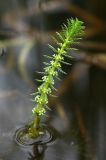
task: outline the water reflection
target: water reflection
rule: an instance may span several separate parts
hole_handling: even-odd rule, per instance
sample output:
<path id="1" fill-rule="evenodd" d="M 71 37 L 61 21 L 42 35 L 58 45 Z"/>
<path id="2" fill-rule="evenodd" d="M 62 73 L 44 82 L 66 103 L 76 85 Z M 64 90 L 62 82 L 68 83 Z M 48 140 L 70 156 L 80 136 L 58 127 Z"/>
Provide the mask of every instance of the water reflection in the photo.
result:
<path id="1" fill-rule="evenodd" d="M 34 151 L 31 153 L 29 153 L 29 155 L 28 160 L 43 160 L 45 151 L 47 147 L 45 146 L 47 145 L 34 145 L 32 150 Z"/>
<path id="2" fill-rule="evenodd" d="M 6 48 L 0 48 L 0 57 L 2 57 L 6 52 Z"/>
<path id="3" fill-rule="evenodd" d="M 76 121 L 75 112 L 76 107 L 74 106 L 75 109 L 70 108 L 70 104 L 74 101 L 72 101 L 69 104 L 67 99 L 66 98 L 64 111 L 65 112 L 67 117 L 67 122 L 64 118 L 64 116 L 60 117 L 56 112 L 52 110 L 50 118 L 48 121 L 48 125 L 49 123 L 53 124 L 48 127 L 52 128 L 52 131 L 53 135 L 55 138 L 55 140 L 53 140 L 49 143 L 42 145 L 35 145 L 28 148 L 29 147 L 22 147 L 16 144 L 14 145 L 12 144 L 13 140 L 13 137 L 8 136 L 5 138 L 1 135 L 0 140 L 1 138 L 0 145 L 0 153 L 1 157 L 0 158 L 6 158 L 6 160 L 14 160 L 14 156 L 16 160 L 20 160 L 18 159 L 26 160 L 30 159 L 35 160 L 78 160 L 87 160 L 86 156 L 88 157 L 89 152 L 88 147 L 89 147 L 88 142 L 84 142 L 86 136 L 82 139 L 78 123 L 76 123 L 80 120 L 78 118 Z M 13 72 L 11 73 L 4 73 L 0 78 L 0 89 L 1 93 L 0 98 L 0 129 L 1 129 L 3 133 L 9 133 L 14 129 L 13 133 L 15 133 L 15 131 L 16 127 L 20 128 L 18 125 L 22 124 L 30 118 L 32 103 L 26 95 L 26 93 L 29 89 L 29 87 L 25 85 L 25 83 Z M 23 95 L 22 93 L 23 90 Z"/>
<path id="4" fill-rule="evenodd" d="M 28 132 L 28 125 L 26 125 L 22 127 L 21 127 L 17 130 L 16 130 L 14 138 L 15 142 L 19 145 L 24 147 L 28 146 L 37 145 L 43 145 L 49 143 L 55 139 L 53 134 L 54 134 L 52 130 L 47 125 L 43 124 L 40 126 L 41 131 L 42 129 L 43 134 L 34 139 L 30 137 L 27 136 Z"/>

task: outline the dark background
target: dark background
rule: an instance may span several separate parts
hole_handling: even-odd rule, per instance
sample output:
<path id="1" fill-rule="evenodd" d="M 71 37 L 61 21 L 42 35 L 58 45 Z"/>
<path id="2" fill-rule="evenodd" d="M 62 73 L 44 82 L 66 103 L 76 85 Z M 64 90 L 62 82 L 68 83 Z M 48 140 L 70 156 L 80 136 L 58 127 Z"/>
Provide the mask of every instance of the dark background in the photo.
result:
<path id="1" fill-rule="evenodd" d="M 53 160 L 106 160 L 106 144 L 105 142 L 106 138 L 106 13 L 105 9 L 106 5 L 106 0 L 52 0 L 1 0 L 0 3 L 0 138 L 0 160 L 18 160 L 20 159 Z M 59 98 L 49 98 L 49 105 L 52 109 L 52 111 L 48 113 L 48 118 L 43 120 L 52 127 L 54 136 L 56 140 L 49 145 L 41 147 L 40 151 L 35 147 L 31 149 L 20 148 L 13 140 L 15 130 L 25 123 L 32 119 L 32 114 L 33 102 L 29 100 L 33 98 L 29 95 L 39 87 L 39 83 L 34 80 L 42 77 L 35 71 L 42 71 L 44 66 L 43 62 L 48 60 L 43 57 L 43 54 L 51 54 L 51 51 L 47 45 L 49 43 L 55 46 L 54 42 L 52 41 L 51 36 L 54 36 L 56 31 L 60 31 L 63 23 L 67 21 L 67 18 L 72 18 L 76 17 L 83 21 L 86 27 L 84 37 L 80 44 L 76 47 L 80 50 L 77 52 L 73 51 L 69 53 L 73 58 L 71 67 L 63 65 L 63 69 L 67 72 L 67 76 L 60 75 L 62 81 L 60 82 L 56 80 L 56 86 L 58 90 L 57 94 Z M 67 63 L 71 61 L 66 58 Z"/>

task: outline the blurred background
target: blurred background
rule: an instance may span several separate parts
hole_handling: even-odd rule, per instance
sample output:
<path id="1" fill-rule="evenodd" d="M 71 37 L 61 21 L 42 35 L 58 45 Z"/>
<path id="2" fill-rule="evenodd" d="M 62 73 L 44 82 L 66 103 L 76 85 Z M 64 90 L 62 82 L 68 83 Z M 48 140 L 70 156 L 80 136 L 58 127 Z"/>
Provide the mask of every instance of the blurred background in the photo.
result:
<path id="1" fill-rule="evenodd" d="M 0 160 L 15 160 L 23 159 L 42 160 L 105 160 L 106 158 L 106 79 L 106 7 L 106 1 L 104 0 L 47 0 L 1 0 L 0 3 L 0 138 Z M 79 50 L 68 53 L 73 56 L 71 67 L 63 65 L 63 69 L 67 72 L 67 75 L 60 75 L 62 81 L 55 80 L 58 89 L 57 94 L 58 98 L 49 97 L 49 105 L 52 109 L 52 111 L 48 113 L 49 117 L 45 120 L 53 127 L 56 133 L 57 141 L 45 149 L 43 147 L 43 152 L 39 153 L 35 146 L 33 153 L 26 155 L 27 151 L 20 150 L 12 140 L 13 133 L 20 124 L 24 124 L 32 118 L 31 110 L 33 107 L 32 97 L 29 95 L 36 90 L 39 83 L 34 80 L 42 77 L 35 71 L 43 71 L 43 62 L 48 60 L 43 57 L 44 54 L 50 55 L 51 51 L 48 47 L 48 43 L 56 46 L 51 37 L 55 36 L 55 32 L 61 30 L 61 25 L 67 21 L 67 18 L 76 17 L 82 21 L 83 21 L 86 27 L 84 37 L 80 44 L 76 46 Z M 71 61 L 67 59 L 66 58 L 67 63 Z"/>

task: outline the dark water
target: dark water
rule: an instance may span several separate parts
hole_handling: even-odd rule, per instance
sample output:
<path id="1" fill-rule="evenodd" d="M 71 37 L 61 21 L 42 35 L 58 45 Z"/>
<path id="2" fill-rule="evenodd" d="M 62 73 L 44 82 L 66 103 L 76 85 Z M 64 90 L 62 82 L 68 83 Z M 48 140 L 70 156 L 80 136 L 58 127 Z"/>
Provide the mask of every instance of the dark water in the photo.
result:
<path id="1" fill-rule="evenodd" d="M 14 136 L 17 129 L 21 128 L 26 123 L 31 120 L 31 116 L 32 102 L 31 103 L 30 98 L 28 95 L 31 91 L 30 92 L 30 88 L 14 71 L 10 71 L 5 68 L 6 67 L 1 65 L 0 72 L 0 126 L 0 158 L 3 160 L 20 160 L 18 159 L 27 160 L 32 159 L 41 160 L 39 159 L 46 160 L 64 160 L 72 159 L 76 160 L 83 156 L 84 148 L 85 144 L 85 140 L 80 134 L 79 130 L 76 125 L 71 124 L 68 119 L 68 122 L 61 118 L 53 111 L 50 119 L 49 120 L 48 127 L 52 132 L 52 139 L 50 142 L 38 145 L 21 146 L 17 144 L 15 140 L 14 141 Z M 72 122 L 74 117 L 70 111 Z"/>
<path id="2" fill-rule="evenodd" d="M 73 72 L 76 73 L 80 71 L 80 76 L 77 75 L 74 82 L 72 86 L 68 88 L 60 98 L 60 103 L 62 106 L 57 108 L 53 107 L 52 112 L 48 113 L 47 123 L 44 118 L 43 122 L 48 124 L 48 128 L 49 128 L 52 134 L 52 139 L 46 143 L 26 146 L 21 145 L 21 146 L 17 144 L 14 137 L 16 130 L 24 126 L 28 122 L 32 119 L 31 115 L 32 103 L 30 100 L 29 93 L 31 93 L 30 86 L 23 81 L 19 75 L 17 75 L 15 71 L 10 71 L 6 69 L 2 64 L 0 67 L 0 160 L 54 160 L 92 160 L 96 159 L 105 160 L 105 151 L 106 147 L 105 142 L 106 124 L 105 107 L 106 101 L 105 97 L 106 90 L 104 84 L 106 79 L 106 75 L 105 71 L 100 70 L 96 68 L 89 69 L 89 67 L 80 64 L 75 66 L 72 72 L 73 77 Z M 63 116 L 61 115 L 61 111 L 59 111 L 59 108 L 63 110 L 64 112 Z M 83 73 L 81 71 L 83 67 Z"/>

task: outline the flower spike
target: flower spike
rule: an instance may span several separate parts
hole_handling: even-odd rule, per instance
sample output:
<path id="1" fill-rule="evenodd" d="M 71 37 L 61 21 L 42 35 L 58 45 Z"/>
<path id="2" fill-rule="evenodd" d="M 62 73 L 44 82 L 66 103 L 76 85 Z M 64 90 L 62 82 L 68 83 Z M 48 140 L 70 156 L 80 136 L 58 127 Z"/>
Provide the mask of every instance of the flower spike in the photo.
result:
<path id="1" fill-rule="evenodd" d="M 73 48 L 73 44 L 75 44 L 79 43 L 80 39 L 81 39 L 84 32 L 84 28 L 85 28 L 82 21 L 81 21 L 76 18 L 77 19 L 69 19 L 67 20 L 67 24 L 63 24 L 61 32 L 56 32 L 57 37 L 55 39 L 55 37 L 53 38 L 55 43 L 56 43 L 57 47 L 55 49 L 53 46 L 49 45 L 49 48 L 54 52 L 52 56 L 44 56 L 50 59 L 50 62 L 44 62 L 45 66 L 43 74 L 45 74 L 44 75 L 41 80 L 37 80 L 43 83 L 38 87 L 37 93 L 34 98 L 35 107 L 34 107 L 32 111 L 34 115 L 36 120 L 34 120 L 33 124 L 34 124 L 32 128 L 29 129 L 31 133 L 31 129 L 32 131 L 31 135 L 32 135 L 34 127 L 36 126 L 36 129 L 39 128 L 39 124 L 42 117 L 43 116 L 46 114 L 46 110 L 48 102 L 48 95 L 55 96 L 51 94 L 52 90 L 52 89 L 56 90 L 54 87 L 55 82 L 54 81 L 55 78 L 59 79 L 59 71 L 62 73 L 67 74 L 62 70 L 61 63 L 63 63 L 69 65 L 69 63 L 65 62 L 65 57 L 72 59 L 72 58 L 67 51 L 68 49 L 72 50 L 76 50 L 76 48 Z"/>

